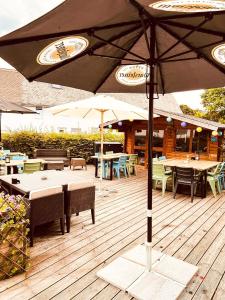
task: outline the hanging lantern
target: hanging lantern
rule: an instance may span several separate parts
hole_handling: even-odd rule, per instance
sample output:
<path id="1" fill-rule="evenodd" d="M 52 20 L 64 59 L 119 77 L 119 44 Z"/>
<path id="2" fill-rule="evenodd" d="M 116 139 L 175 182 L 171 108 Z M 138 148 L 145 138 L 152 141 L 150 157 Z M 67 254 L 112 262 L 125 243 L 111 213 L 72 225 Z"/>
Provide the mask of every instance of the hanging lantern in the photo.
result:
<path id="1" fill-rule="evenodd" d="M 216 131 L 212 131 L 212 136 L 216 137 L 217 135 L 218 137 L 218 132 Z"/>
<path id="2" fill-rule="evenodd" d="M 122 126 L 122 122 L 120 120 L 118 123 L 118 126 Z"/>
<path id="3" fill-rule="evenodd" d="M 199 133 L 202 132 L 203 128 L 202 130 L 202 127 L 197 127 L 196 131 Z"/>
<path id="4" fill-rule="evenodd" d="M 182 122 L 181 125 L 182 127 L 186 127 L 187 125 L 187 123 L 186 122 Z"/>
<path id="5" fill-rule="evenodd" d="M 218 135 L 221 136 L 223 135 L 223 132 L 222 131 L 218 131 Z"/>
<path id="6" fill-rule="evenodd" d="M 171 117 L 167 117 L 166 121 L 169 123 L 173 122 L 172 121 L 172 118 Z"/>
<path id="7" fill-rule="evenodd" d="M 108 124 L 108 128 L 111 129 L 112 127 L 111 123 L 109 126 Z"/>

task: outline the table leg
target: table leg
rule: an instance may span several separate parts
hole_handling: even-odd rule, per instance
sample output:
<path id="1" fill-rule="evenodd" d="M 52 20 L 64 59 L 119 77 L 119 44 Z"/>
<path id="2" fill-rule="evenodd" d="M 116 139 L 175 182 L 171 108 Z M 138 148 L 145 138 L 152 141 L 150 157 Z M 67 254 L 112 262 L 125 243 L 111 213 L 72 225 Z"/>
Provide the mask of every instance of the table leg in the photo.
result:
<path id="1" fill-rule="evenodd" d="M 110 159 L 110 180 L 114 179 L 113 178 L 113 159 Z"/>
<path id="2" fill-rule="evenodd" d="M 95 177 L 98 177 L 98 159 L 95 159 Z"/>

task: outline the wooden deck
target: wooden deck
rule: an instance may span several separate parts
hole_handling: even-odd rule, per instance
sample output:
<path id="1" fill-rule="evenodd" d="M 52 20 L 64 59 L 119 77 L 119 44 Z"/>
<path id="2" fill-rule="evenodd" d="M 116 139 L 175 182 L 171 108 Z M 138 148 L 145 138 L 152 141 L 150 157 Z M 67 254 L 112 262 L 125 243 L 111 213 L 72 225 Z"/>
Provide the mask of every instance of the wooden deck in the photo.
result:
<path id="1" fill-rule="evenodd" d="M 145 241 L 146 235 L 146 171 L 140 170 L 138 176 L 133 176 L 128 179 L 115 180 L 111 182 L 104 180 L 104 186 L 113 189 L 118 189 L 117 193 L 110 193 L 108 197 L 101 198 L 97 196 L 96 203 L 96 225 L 91 225 L 91 215 L 89 211 L 81 213 L 79 217 L 73 216 L 71 233 L 63 236 L 59 233 L 59 227 L 55 224 L 44 230 L 36 237 L 34 246 L 31 250 L 31 267 L 27 274 L 18 275 L 11 279 L 0 282 L 0 299 L 37 299 L 49 299 L 106 300 L 110 299 L 119 300 L 132 299 L 126 294 L 96 277 L 96 271 L 128 249 Z M 188 196 L 180 195 L 174 200 L 171 193 L 167 193 L 163 199 L 160 191 L 154 191 L 154 213 L 153 217 L 154 233 L 154 248 L 191 263 L 199 266 L 199 271 L 180 298 L 185 300 L 192 299 L 198 300 L 203 299 L 225 299 L 225 193 L 214 199 L 210 193 L 206 199 L 195 198 L 192 205 Z M 88 178 L 93 178 L 94 171 L 93 167 L 88 167 L 88 171 L 76 171 L 79 177 Z"/>

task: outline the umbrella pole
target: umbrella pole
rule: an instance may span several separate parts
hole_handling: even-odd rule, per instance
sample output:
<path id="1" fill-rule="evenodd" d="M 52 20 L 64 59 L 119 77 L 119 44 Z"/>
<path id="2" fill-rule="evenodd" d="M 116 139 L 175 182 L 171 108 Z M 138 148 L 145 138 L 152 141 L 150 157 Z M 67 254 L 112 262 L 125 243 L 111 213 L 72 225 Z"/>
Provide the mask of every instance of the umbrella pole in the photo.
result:
<path id="1" fill-rule="evenodd" d="M 103 172 L 103 133 L 104 117 L 104 110 L 101 110 L 101 118 L 100 133 L 101 140 L 100 149 L 100 163 L 101 167 L 100 178 L 100 193 L 102 188 Z"/>
<path id="2" fill-rule="evenodd" d="M 151 57 L 150 65 L 150 71 L 149 94 L 149 105 L 148 128 L 148 191 L 147 198 L 148 196 L 147 207 L 147 231 L 146 254 L 146 272 L 150 272 L 152 268 L 152 204 L 153 200 L 152 185 L 152 158 L 153 152 L 152 153 L 153 130 L 153 113 L 154 91 L 154 71 L 155 43 L 156 42 L 155 35 L 155 27 L 153 24 L 149 27 L 151 28 L 150 45 L 150 59 Z"/>

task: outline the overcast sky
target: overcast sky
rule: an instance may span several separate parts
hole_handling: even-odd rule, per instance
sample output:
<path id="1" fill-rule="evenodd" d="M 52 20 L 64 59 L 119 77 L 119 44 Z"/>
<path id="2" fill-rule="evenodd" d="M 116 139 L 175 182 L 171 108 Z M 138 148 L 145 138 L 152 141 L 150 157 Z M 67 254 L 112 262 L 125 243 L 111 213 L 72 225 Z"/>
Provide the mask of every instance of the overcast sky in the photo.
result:
<path id="1" fill-rule="evenodd" d="M 23 26 L 44 14 L 48 11 L 52 9 L 56 6 L 63 2 L 62 0 L 0 0 L 0 36 L 4 35 L 18 28 Z M 200 95 L 203 91 L 195 91 L 191 92 L 187 92 L 175 93 L 174 95 L 179 104 L 187 104 L 193 108 L 197 108 L 201 107 L 200 102 Z M 10 66 L 0 58 L 0 68 L 10 68 Z"/>

